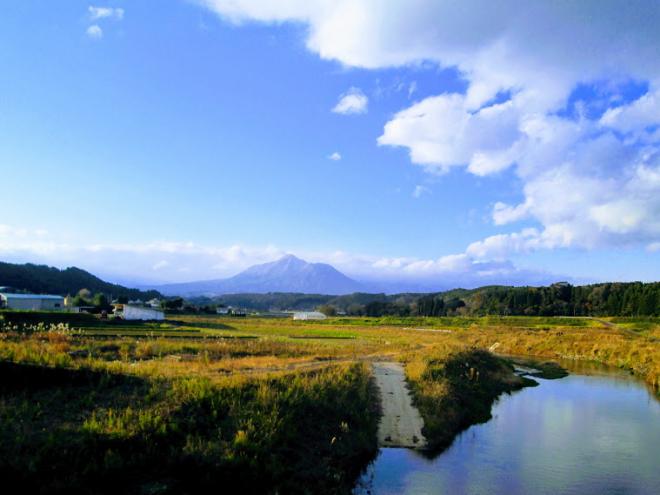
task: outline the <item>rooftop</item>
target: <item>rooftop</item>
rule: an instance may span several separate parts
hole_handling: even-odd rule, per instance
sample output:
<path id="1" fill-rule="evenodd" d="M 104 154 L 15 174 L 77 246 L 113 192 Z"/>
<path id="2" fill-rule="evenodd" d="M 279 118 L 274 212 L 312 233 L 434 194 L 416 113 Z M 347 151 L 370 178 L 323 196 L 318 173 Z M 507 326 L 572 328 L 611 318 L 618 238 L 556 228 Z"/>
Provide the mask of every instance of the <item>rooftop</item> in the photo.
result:
<path id="1" fill-rule="evenodd" d="M 6 298 L 21 299 L 64 299 L 62 296 L 56 295 L 27 294 L 4 293 L 0 293 L 0 294 Z"/>

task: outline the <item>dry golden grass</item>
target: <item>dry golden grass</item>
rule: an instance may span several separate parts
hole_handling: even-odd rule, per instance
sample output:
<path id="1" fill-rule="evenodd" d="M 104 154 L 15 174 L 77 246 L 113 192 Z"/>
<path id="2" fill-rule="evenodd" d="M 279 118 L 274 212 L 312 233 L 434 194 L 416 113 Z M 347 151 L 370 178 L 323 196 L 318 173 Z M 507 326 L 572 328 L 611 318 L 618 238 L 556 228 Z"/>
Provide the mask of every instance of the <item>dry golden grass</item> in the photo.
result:
<path id="1" fill-rule="evenodd" d="M 234 373 L 256 374 L 320 367 L 331 363 L 385 358 L 405 360 L 412 369 L 427 356 L 448 355 L 473 346 L 486 349 L 494 347 L 497 353 L 592 361 L 632 370 L 656 388 L 660 383 L 660 325 L 657 319 L 613 319 L 609 321 L 573 318 L 450 318 L 389 319 L 384 323 L 377 319 L 336 318 L 320 322 L 302 322 L 285 319 L 251 318 L 227 318 L 211 316 L 183 316 L 184 329 L 196 328 L 210 335 L 216 332 L 250 336 L 255 338 L 219 339 L 215 338 L 179 339 L 165 337 L 145 338 L 91 338 L 58 326 L 24 335 L 14 332 L 0 332 L 0 359 L 53 366 L 86 367 L 147 376 L 173 377 L 189 374 L 213 377 Z"/>
<path id="2" fill-rule="evenodd" d="M 76 375 L 103 377 L 79 389 L 67 391 L 67 379 L 45 391 L 36 391 L 28 401 L 19 393 L 0 400 L 0 452 L 21 452 L 26 466 L 33 464 L 36 449 L 48 473 L 53 462 L 76 473 L 90 467 L 84 455 L 60 460 L 61 446 L 76 441 L 80 447 L 109 457 L 94 460 L 100 474 L 123 473 L 137 450 L 152 471 L 158 473 L 166 461 L 170 470 L 185 462 L 200 462 L 200 473 L 214 472 L 211 466 L 220 458 L 226 469 L 264 467 L 279 446 L 278 483 L 286 483 L 291 453 L 313 437 L 312 446 L 296 462 L 313 472 L 316 479 L 327 479 L 327 493 L 335 493 L 335 477 L 360 464 L 350 460 L 374 452 L 377 413 L 369 408 L 377 403 L 366 362 L 381 359 L 404 361 L 408 380 L 435 447 L 441 448 L 464 426 L 487 419 L 492 401 L 499 393 L 517 386 L 505 364 L 482 350 L 493 349 L 496 353 L 598 362 L 630 370 L 660 390 L 660 327 L 657 320 L 623 319 L 502 318 L 332 319 L 322 322 L 295 322 L 291 320 L 208 317 L 181 317 L 182 324 L 168 324 L 168 335 L 96 336 L 57 325 L 38 325 L 26 332 L 16 327 L 0 327 L 0 362 L 38 365 L 21 367 L 31 374 L 21 387 L 44 378 L 43 368 L 62 368 L 52 376 Z M 120 456 L 109 443 L 107 452 L 85 444 L 91 437 L 98 443 L 120 438 L 128 450 Z M 126 328 L 100 324 L 94 327 L 102 335 Z M 168 451 L 151 447 L 153 438 L 177 447 Z M 334 468 L 328 472 L 318 459 L 319 450 Z M 46 433 L 52 430 L 61 436 L 51 441 Z"/>

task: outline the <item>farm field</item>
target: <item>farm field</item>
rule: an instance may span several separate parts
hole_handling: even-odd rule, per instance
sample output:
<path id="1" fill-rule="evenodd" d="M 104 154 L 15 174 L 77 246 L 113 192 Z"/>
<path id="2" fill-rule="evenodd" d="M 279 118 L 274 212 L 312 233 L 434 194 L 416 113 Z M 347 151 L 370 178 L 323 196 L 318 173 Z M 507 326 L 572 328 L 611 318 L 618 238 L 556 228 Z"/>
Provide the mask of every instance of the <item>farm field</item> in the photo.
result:
<path id="1" fill-rule="evenodd" d="M 527 385 L 513 375 L 511 365 L 493 354 L 597 362 L 629 370 L 644 379 L 657 395 L 660 382 L 660 320 L 656 318 L 544 318 L 540 317 L 334 318 L 323 321 L 178 315 L 168 322 L 119 324 L 91 319 L 59 324 L 55 315 L 22 319 L 15 314 L 0 320 L 0 365 L 4 377 L 0 389 L 0 473 L 7 479 L 46 493 L 111 493 L 196 493 L 221 486 L 261 493 L 321 493 L 349 493 L 358 474 L 377 452 L 376 433 L 379 415 L 379 397 L 372 380 L 371 362 L 400 361 L 405 367 L 408 382 L 425 424 L 425 434 L 431 449 L 442 450 L 459 430 L 489 418 L 491 402 L 500 394 Z"/>

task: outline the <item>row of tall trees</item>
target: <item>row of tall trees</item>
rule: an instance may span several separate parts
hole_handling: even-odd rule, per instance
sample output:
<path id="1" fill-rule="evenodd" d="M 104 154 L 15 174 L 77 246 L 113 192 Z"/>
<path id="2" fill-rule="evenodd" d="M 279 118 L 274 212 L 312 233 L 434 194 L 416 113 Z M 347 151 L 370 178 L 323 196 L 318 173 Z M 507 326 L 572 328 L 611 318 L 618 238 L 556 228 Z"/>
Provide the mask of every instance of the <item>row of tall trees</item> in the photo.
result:
<path id="1" fill-rule="evenodd" d="M 608 283 L 580 286 L 573 286 L 567 283 L 559 283 L 546 287 L 489 287 L 467 291 L 460 297 L 450 296 L 445 293 L 434 294 L 421 297 L 417 302 L 417 314 L 425 316 L 441 316 L 458 314 L 479 315 L 574 316 L 660 316 L 660 283 Z"/>

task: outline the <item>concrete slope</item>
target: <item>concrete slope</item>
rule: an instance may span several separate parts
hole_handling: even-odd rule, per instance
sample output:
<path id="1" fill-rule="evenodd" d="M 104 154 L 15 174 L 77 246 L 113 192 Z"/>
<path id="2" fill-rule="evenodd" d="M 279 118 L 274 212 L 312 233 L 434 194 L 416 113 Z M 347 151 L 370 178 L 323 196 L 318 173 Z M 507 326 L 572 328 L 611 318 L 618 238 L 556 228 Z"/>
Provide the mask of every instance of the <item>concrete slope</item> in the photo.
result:
<path id="1" fill-rule="evenodd" d="M 379 425 L 378 435 L 379 445 L 383 447 L 393 447 L 424 448 L 425 440 L 422 434 L 423 420 L 417 409 L 413 406 L 411 397 L 405 379 L 404 369 L 399 363 L 389 362 L 374 362 L 373 367 L 373 372 L 380 392 L 383 416 Z"/>

